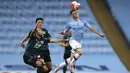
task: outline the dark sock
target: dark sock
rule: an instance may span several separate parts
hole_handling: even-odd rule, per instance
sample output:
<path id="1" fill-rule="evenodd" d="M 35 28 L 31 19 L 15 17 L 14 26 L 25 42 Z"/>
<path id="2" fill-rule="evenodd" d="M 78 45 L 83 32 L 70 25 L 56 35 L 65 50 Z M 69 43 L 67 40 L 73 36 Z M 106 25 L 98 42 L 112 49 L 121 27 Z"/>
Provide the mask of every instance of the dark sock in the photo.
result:
<path id="1" fill-rule="evenodd" d="M 63 73 L 66 73 L 67 67 L 68 66 L 64 66 L 63 69 Z"/>

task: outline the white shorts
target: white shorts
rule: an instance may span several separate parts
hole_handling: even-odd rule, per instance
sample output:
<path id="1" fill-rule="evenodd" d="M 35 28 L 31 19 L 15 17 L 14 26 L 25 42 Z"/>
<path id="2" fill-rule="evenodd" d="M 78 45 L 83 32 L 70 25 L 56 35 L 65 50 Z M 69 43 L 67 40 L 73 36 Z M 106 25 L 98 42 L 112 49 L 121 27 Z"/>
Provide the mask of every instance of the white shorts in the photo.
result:
<path id="1" fill-rule="evenodd" d="M 69 43 L 72 48 L 71 53 L 71 55 L 75 55 L 77 53 L 76 50 L 77 49 L 82 48 L 82 44 L 81 46 L 82 42 L 80 42 L 80 43 L 75 40 L 70 40 Z"/>
<path id="2" fill-rule="evenodd" d="M 75 40 L 70 40 L 69 43 L 72 48 L 72 50 L 76 50 L 77 49 L 82 48 L 81 41 L 80 43 Z"/>

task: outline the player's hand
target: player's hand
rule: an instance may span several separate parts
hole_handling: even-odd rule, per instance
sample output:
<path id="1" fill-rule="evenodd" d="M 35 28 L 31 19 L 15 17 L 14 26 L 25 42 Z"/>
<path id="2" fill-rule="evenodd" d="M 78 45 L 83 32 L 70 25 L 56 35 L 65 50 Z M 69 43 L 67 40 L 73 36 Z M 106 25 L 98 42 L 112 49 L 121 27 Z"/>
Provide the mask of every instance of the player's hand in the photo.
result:
<path id="1" fill-rule="evenodd" d="M 63 46 L 63 44 L 64 43 L 60 42 L 60 46 Z"/>
<path id="2" fill-rule="evenodd" d="M 64 31 L 62 31 L 58 34 L 64 35 L 65 34 Z"/>
<path id="3" fill-rule="evenodd" d="M 20 43 L 21 47 L 24 48 L 25 48 L 25 45 L 22 43 Z"/>
<path id="4" fill-rule="evenodd" d="M 106 35 L 104 34 L 100 34 L 101 37 L 104 37 Z"/>

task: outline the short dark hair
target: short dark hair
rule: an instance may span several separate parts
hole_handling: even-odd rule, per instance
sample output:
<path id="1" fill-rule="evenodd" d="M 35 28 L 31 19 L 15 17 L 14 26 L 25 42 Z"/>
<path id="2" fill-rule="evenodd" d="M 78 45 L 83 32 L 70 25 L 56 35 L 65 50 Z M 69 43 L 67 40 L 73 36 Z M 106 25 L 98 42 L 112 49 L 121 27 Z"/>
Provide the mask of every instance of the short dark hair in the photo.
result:
<path id="1" fill-rule="evenodd" d="M 70 12 L 70 16 L 74 10 L 75 12 L 75 9 L 72 9 Z"/>
<path id="2" fill-rule="evenodd" d="M 40 17 L 38 18 L 36 18 L 35 22 L 37 23 L 38 20 L 40 20 L 44 21 L 44 19 Z"/>

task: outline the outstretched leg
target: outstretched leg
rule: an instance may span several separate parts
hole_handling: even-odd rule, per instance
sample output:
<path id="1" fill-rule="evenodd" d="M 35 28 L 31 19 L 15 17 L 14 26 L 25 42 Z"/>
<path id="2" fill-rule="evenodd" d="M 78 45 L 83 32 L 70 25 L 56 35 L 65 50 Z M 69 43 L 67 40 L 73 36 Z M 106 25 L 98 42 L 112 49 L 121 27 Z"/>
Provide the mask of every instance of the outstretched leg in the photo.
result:
<path id="1" fill-rule="evenodd" d="M 60 64 L 56 65 L 56 68 L 54 69 L 54 73 L 57 73 L 58 70 L 64 66 L 68 65 L 70 62 L 72 57 L 69 58 L 65 60 L 65 61 Z"/>
<path id="2" fill-rule="evenodd" d="M 76 62 L 77 59 L 81 56 L 83 52 L 82 53 L 82 49 L 76 49 L 74 53 L 72 49 L 73 56 L 74 55 L 72 59 L 69 64 L 70 71 L 74 73 L 74 67 L 73 67 L 75 62 Z"/>

